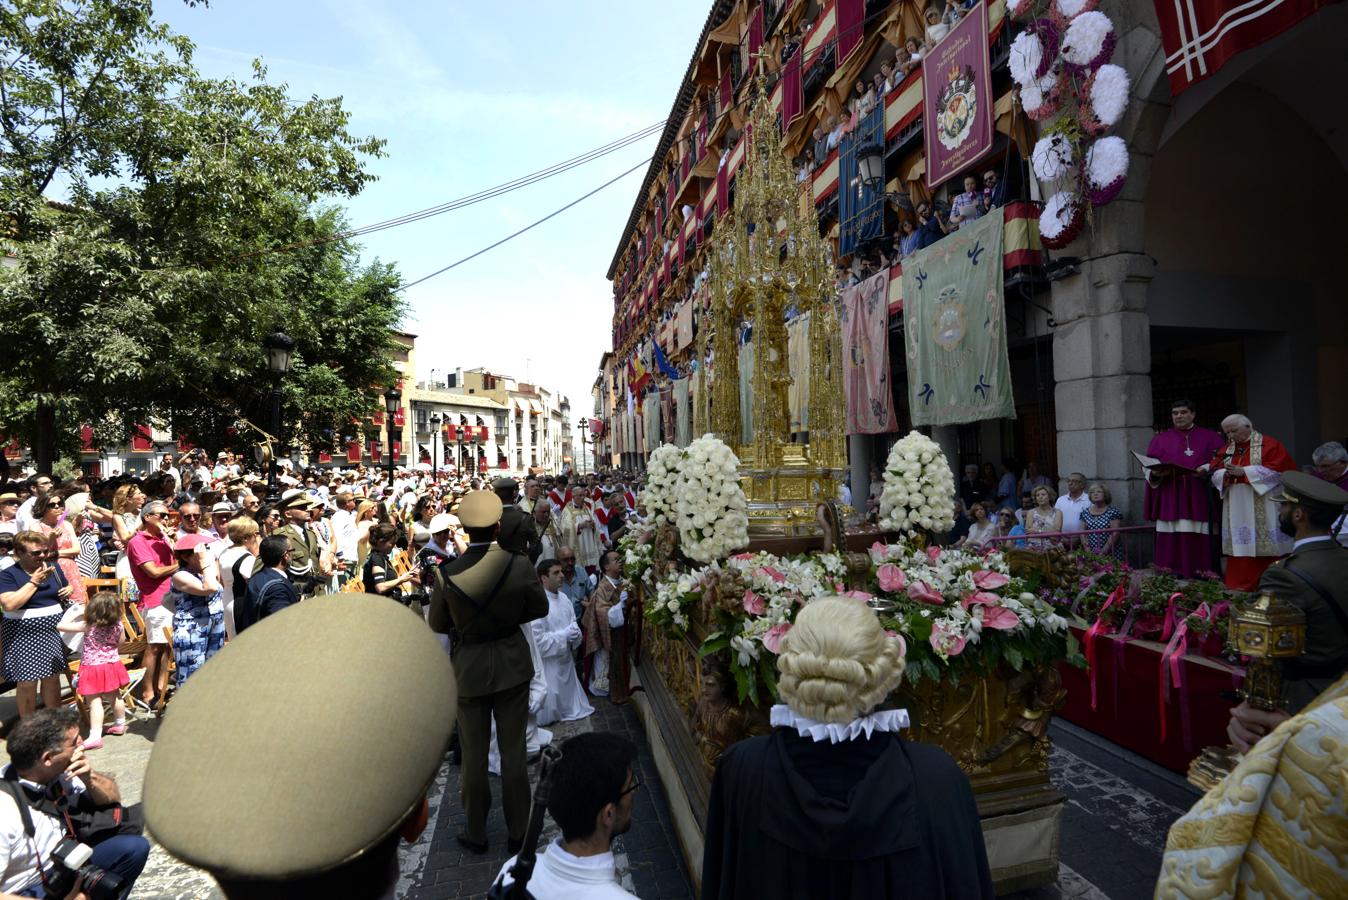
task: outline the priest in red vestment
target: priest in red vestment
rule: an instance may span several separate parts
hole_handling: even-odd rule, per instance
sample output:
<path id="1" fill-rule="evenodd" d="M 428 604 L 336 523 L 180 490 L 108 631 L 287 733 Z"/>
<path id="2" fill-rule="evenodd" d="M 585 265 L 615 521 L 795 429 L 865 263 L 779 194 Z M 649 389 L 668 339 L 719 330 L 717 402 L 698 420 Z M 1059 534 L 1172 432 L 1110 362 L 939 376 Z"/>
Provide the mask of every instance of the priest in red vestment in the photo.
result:
<path id="1" fill-rule="evenodd" d="M 1156 523 L 1154 562 L 1159 566 L 1172 570 L 1182 577 L 1193 578 L 1201 571 L 1216 571 L 1211 524 L 1213 495 L 1207 479 L 1208 464 L 1224 447 L 1223 438 L 1216 431 L 1195 426 L 1195 404 L 1189 399 L 1176 399 L 1171 406 L 1172 428 L 1156 435 L 1149 444 L 1147 454 L 1163 465 L 1146 468 L 1145 516 Z"/>
<path id="2" fill-rule="evenodd" d="M 1227 560 L 1225 584 L 1234 589 L 1252 591 L 1257 589 L 1261 574 L 1275 561 L 1292 550 L 1292 541 L 1280 530 L 1278 522 L 1278 503 L 1271 498 L 1282 482 L 1279 473 L 1295 469 L 1295 463 L 1279 440 L 1256 432 L 1247 416 L 1236 414 L 1223 419 L 1222 428 L 1228 442 L 1224 450 L 1211 460 L 1212 481 L 1222 498 L 1223 553 Z"/>

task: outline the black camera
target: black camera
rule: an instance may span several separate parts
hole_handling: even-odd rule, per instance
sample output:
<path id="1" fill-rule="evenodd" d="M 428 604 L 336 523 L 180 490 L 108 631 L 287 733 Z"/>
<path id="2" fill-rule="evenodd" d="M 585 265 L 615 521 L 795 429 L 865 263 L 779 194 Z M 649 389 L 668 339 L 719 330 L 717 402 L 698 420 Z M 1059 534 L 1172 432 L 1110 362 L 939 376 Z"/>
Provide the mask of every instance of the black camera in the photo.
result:
<path id="1" fill-rule="evenodd" d="M 115 900 L 122 894 L 124 882 L 121 876 L 88 863 L 93 849 L 69 836 L 61 840 L 51 853 L 51 858 L 59 864 L 47 876 L 47 897 L 65 897 L 71 892 L 77 879 L 83 878 L 81 891 L 92 900 Z"/>

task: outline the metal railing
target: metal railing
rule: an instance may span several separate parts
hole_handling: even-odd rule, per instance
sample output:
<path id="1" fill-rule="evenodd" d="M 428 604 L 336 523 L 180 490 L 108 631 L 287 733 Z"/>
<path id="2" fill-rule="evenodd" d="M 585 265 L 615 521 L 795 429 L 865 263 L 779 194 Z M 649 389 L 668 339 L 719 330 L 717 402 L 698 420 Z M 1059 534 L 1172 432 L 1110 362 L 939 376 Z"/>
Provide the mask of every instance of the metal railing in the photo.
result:
<path id="1" fill-rule="evenodd" d="M 982 542 L 982 548 L 991 549 L 1000 544 L 1009 544 L 1018 549 L 1036 549 L 1027 542 L 1046 540 L 1069 549 L 1075 546 L 1085 546 L 1084 536 L 1090 534 L 1120 534 L 1124 560 L 1132 567 L 1140 567 L 1145 563 L 1147 543 L 1140 535 L 1154 535 L 1155 529 L 1154 523 L 1103 529 L 1086 529 L 1071 531 L 1027 533 L 1023 535 L 994 536 Z"/>

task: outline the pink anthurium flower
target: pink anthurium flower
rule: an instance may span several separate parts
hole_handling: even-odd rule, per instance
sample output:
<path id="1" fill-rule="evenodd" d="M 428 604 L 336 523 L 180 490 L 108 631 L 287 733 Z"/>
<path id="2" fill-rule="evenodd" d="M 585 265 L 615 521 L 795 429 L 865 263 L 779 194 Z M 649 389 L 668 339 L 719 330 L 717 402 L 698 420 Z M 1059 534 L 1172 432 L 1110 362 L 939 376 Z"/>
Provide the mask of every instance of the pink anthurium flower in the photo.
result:
<path id="1" fill-rule="evenodd" d="M 782 641 L 792 627 L 791 623 L 781 623 L 768 630 L 763 636 L 762 641 L 764 647 L 774 654 L 779 654 Z"/>
<path id="2" fill-rule="evenodd" d="M 788 581 L 787 576 L 773 567 L 765 566 L 759 570 L 770 578 L 775 582 L 780 584 Z"/>
<path id="3" fill-rule="evenodd" d="M 1011 630 L 1019 626 L 1020 620 L 1014 611 L 1002 606 L 985 606 L 982 612 L 982 620 L 984 628 L 991 628 L 1001 630 Z"/>
<path id="4" fill-rule="evenodd" d="M 1003 574 L 987 570 L 980 570 L 974 574 L 973 579 L 976 586 L 983 590 L 994 590 L 1008 584 L 1010 580 L 1008 576 Z"/>
<path id="5" fill-rule="evenodd" d="M 909 597 L 915 600 L 935 605 L 943 605 L 945 601 L 943 596 L 927 583 L 921 580 L 908 582 L 906 590 Z"/>
<path id="6" fill-rule="evenodd" d="M 980 591 L 969 594 L 960 601 L 966 610 L 976 605 L 995 606 L 1000 603 L 1000 599 L 997 595 Z"/>
<path id="7" fill-rule="evenodd" d="M 888 592 L 897 592 L 903 590 L 907 580 L 903 571 L 897 566 L 893 564 L 886 564 L 879 567 L 877 572 L 878 582 L 881 589 Z"/>
<path id="8" fill-rule="evenodd" d="M 745 612 L 754 615 L 762 615 L 766 610 L 766 604 L 762 597 L 761 597 L 751 590 L 746 590 L 743 600 L 743 605 Z"/>

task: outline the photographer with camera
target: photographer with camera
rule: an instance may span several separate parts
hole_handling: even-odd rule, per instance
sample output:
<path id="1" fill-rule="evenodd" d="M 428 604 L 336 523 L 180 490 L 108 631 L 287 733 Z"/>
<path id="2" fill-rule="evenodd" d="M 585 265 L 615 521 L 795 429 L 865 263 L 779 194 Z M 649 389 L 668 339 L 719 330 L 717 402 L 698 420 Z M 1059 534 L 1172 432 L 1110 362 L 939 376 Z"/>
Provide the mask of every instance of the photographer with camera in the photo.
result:
<path id="1" fill-rule="evenodd" d="M 3 788 L 0 792 L 0 848 L 4 853 L 4 870 L 0 877 L 0 891 L 27 897 L 65 898 L 85 895 L 92 900 L 118 900 L 128 896 L 148 857 L 150 846 L 143 832 L 139 807 L 123 808 L 117 783 L 110 777 L 92 771 L 80 737 L 78 711 L 74 707 L 44 708 L 18 721 L 6 740 L 11 762 L 3 771 Z"/>

